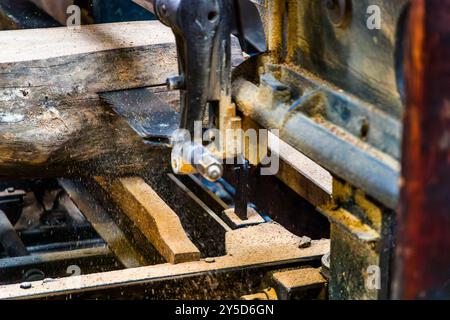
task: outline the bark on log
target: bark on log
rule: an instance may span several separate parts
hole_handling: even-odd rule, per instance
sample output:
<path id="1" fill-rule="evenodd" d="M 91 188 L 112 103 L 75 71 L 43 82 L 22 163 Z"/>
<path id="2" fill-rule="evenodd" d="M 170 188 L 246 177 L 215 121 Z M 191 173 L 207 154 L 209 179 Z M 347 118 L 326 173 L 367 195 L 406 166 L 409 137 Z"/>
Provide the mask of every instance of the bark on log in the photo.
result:
<path id="1" fill-rule="evenodd" d="M 0 109 L 8 114 L 0 117 L 9 117 L 8 122 L 0 122 L 0 177 L 28 177 L 67 176 L 89 174 L 123 175 L 129 173 L 136 174 L 141 171 L 149 169 L 153 163 L 169 162 L 168 150 L 159 150 L 145 144 L 135 132 L 103 102 L 95 95 L 62 100 L 43 102 L 19 103 L 15 102 L 11 104 L 0 103 Z M 166 92 L 160 95 L 167 96 Z"/>
<path id="2" fill-rule="evenodd" d="M 106 174 L 134 174 L 149 167 L 153 161 L 161 163 L 167 155 L 166 151 L 156 150 L 144 144 L 129 126 L 98 98 L 97 92 L 109 91 L 164 84 L 166 77 L 177 73 L 177 59 L 171 31 L 156 22 L 139 22 L 86 26 L 79 29 L 59 28 L 40 30 L 25 30 L 0 32 L 0 126 L 0 177 L 27 177 L 72 175 L 97 173 Z M 164 99 L 173 100 L 173 94 L 159 93 Z"/>

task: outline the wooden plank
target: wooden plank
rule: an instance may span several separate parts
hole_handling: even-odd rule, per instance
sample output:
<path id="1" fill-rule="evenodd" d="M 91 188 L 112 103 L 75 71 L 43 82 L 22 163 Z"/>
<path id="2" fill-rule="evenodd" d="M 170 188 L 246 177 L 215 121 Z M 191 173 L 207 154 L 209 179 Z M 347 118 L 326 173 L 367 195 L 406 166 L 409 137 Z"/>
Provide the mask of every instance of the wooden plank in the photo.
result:
<path id="1" fill-rule="evenodd" d="M 170 263 L 179 263 L 191 261 L 196 261 L 200 259 L 200 252 L 187 236 L 177 215 L 142 178 L 134 177 L 109 180 L 102 177 L 97 177 L 96 180 L 105 190 L 109 192 L 114 200 L 128 217 L 133 221 L 163 257 Z"/>
<path id="2" fill-rule="evenodd" d="M 16 101 L 12 103 L 0 102 L 0 177 L 48 177 L 73 176 L 87 174 L 121 175 L 129 173 L 137 173 L 148 169 L 148 163 L 153 162 L 163 165 L 165 160 L 169 165 L 170 154 L 168 150 L 157 149 L 145 144 L 142 140 L 128 125 L 124 120 L 119 117 L 95 95 L 80 95 L 62 100 L 36 101 Z M 164 93 L 158 95 L 170 102 L 172 98 Z"/>
<path id="3" fill-rule="evenodd" d="M 209 281 L 214 280 L 216 275 L 235 270 L 241 274 L 246 271 L 261 274 L 267 271 L 267 267 L 271 266 L 275 269 L 285 268 L 287 265 L 313 261 L 318 259 L 330 250 L 330 240 L 313 240 L 309 248 L 299 248 L 299 238 L 288 232 L 276 223 L 270 223 L 253 227 L 231 231 L 227 233 L 227 252 L 233 253 L 214 258 L 209 264 L 205 260 L 176 264 L 164 264 L 133 269 L 127 269 L 99 274 L 83 275 L 77 278 L 71 277 L 48 283 L 42 283 L 42 281 L 33 282 L 32 288 L 25 290 L 21 289 L 18 285 L 0 286 L 0 299 L 26 299 L 50 297 L 59 297 L 70 294 L 93 292 L 100 290 L 115 288 L 124 289 L 128 288 L 136 289 L 135 285 L 145 284 L 149 286 L 148 291 L 151 295 L 153 285 L 161 281 L 169 281 L 173 279 L 195 279 L 187 283 L 193 284 L 181 292 L 189 292 L 191 287 L 195 291 L 201 290 L 199 298 L 206 297 L 202 286 L 197 286 L 198 281 L 195 277 L 199 275 L 204 275 L 208 277 Z M 230 278 L 225 276 L 228 288 L 232 284 L 233 291 L 245 290 L 242 294 L 252 293 L 246 283 L 230 281 Z M 181 297 L 178 289 L 175 294 L 167 296 L 175 299 Z M 213 292 L 220 289 L 214 288 Z"/>
<path id="4" fill-rule="evenodd" d="M 283 286 L 294 290 L 298 288 L 304 288 L 321 286 L 325 285 L 327 281 L 323 276 L 318 268 L 301 268 L 303 269 L 298 269 L 276 272 L 273 275 L 274 280 L 282 284 Z"/>
<path id="5" fill-rule="evenodd" d="M 46 101 L 55 96 L 72 96 L 82 93 L 92 93 L 165 84 L 167 77 L 179 73 L 175 46 L 172 32 L 156 20 L 147 22 L 131 22 L 83 26 L 78 28 L 61 27 L 57 28 L 4 31 L 0 33 L 0 101 L 33 100 Z"/>
<path id="6" fill-rule="evenodd" d="M 145 258 L 135 247 L 130 240 L 126 237 L 124 233 L 109 215 L 86 190 L 81 183 L 65 179 L 59 179 L 59 183 L 64 189 L 75 204 L 82 212 L 83 214 L 103 240 L 108 244 L 108 246 L 122 264 L 127 268 L 135 268 L 149 264 Z"/>
<path id="7" fill-rule="evenodd" d="M 331 200 L 333 178 L 329 172 L 297 150 L 282 140 L 275 134 L 267 129 L 267 133 L 263 139 L 260 130 L 265 129 L 249 117 L 243 115 L 243 129 L 245 133 L 248 130 L 257 130 L 259 133 L 258 143 L 255 145 L 251 138 L 244 141 L 245 151 L 246 157 L 252 165 L 258 165 L 268 154 L 268 150 L 271 150 L 272 159 L 278 158 L 279 163 L 279 167 L 276 171 L 276 176 L 290 188 L 305 199 L 315 206 L 319 206 L 324 204 Z"/>
<path id="8" fill-rule="evenodd" d="M 0 283 L 3 284 L 13 283 L 22 280 L 25 273 L 33 269 L 37 269 L 43 272 L 48 279 L 45 281 L 53 281 L 53 279 L 71 276 L 75 270 L 71 269 L 78 267 L 81 274 L 83 275 L 92 273 L 105 272 L 118 269 L 118 263 L 108 247 L 104 246 L 72 250 L 60 252 L 52 252 L 36 254 L 20 257 L 0 259 Z M 21 288 L 18 283 L 12 285 Z"/>

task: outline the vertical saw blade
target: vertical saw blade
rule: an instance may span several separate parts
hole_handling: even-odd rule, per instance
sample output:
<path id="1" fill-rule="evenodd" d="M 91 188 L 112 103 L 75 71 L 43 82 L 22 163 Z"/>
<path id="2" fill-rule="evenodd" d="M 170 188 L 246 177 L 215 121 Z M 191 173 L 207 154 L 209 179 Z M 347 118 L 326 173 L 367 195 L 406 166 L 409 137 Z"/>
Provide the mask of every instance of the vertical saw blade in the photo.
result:
<path id="1" fill-rule="evenodd" d="M 180 116 L 178 112 L 172 107 L 147 88 L 142 88 L 138 89 L 134 89 L 119 91 L 100 93 L 101 99 L 110 105 L 112 109 L 128 123 L 132 129 L 136 132 L 148 143 L 156 143 L 169 144 L 172 136 L 173 132 L 179 128 Z"/>

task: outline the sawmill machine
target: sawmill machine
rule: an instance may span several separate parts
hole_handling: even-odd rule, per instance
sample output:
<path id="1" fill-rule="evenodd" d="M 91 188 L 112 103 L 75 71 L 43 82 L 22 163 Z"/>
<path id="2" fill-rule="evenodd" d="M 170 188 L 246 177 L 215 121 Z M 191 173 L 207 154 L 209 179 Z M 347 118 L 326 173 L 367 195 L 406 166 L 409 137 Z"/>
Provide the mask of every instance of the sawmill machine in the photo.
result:
<path id="1" fill-rule="evenodd" d="M 52 95 L 43 91 L 53 82 L 40 75 L 41 89 L 25 88 L 20 99 L 0 85 L 8 99 L 0 99 L 0 133 L 4 135 L 11 105 L 39 104 L 56 117 L 86 100 L 103 112 L 99 117 L 111 125 L 102 131 L 116 144 L 126 136 L 127 147 L 113 152 L 108 143 L 100 143 L 103 153 L 78 146 L 97 143 L 96 129 L 66 144 L 64 153 L 55 148 L 47 159 L 23 169 L 0 155 L 1 215 L 0 298 L 112 298 L 199 299 L 238 298 L 254 300 L 289 299 L 443 299 L 450 297 L 450 100 L 450 0 L 192 0 L 68 1 L 63 9 L 73 6 L 80 8 L 82 26 L 68 26 L 76 11 L 55 9 L 53 1 L 26 1 L 0 1 L 0 25 L 5 29 L 45 28 L 42 33 L 62 30 L 59 25 L 82 37 L 82 31 L 121 44 L 108 30 L 135 30 L 138 44 L 92 51 L 85 56 L 40 58 L 46 67 L 80 65 L 114 60 L 118 66 L 101 69 L 107 79 L 103 85 L 89 71 L 69 93 L 61 89 Z M 18 68 L 25 80 L 34 79 L 37 66 L 25 58 Z M 139 41 L 147 36 L 162 42 L 147 50 Z M 1 75 L 13 68 L 0 56 Z M 143 26 L 156 33 L 147 35 L 132 26 Z M 32 228 L 23 221 L 32 216 L 36 217 Z M 18 36 L 31 30 L 9 31 Z M 29 13 L 27 20 L 20 14 L 27 8 Z M 81 113 L 92 111 L 83 105 Z M 119 68 L 131 69 L 132 76 Z M 116 155 L 110 159 L 105 150 Z"/>

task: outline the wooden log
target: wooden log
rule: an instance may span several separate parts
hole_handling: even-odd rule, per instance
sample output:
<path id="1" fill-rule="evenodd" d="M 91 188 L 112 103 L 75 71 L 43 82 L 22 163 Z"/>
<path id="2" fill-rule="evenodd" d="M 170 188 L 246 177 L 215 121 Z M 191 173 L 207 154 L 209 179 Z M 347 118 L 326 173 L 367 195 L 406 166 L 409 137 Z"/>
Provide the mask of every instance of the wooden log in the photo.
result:
<path id="1" fill-rule="evenodd" d="M 450 192 L 450 65 L 448 58 L 450 54 L 450 0 L 413 0 L 411 6 L 407 27 L 407 38 L 404 63 L 406 91 L 406 108 L 403 146 L 401 198 L 397 223 L 398 227 L 395 263 L 395 275 L 393 287 L 393 299 L 448 299 L 450 295 L 450 206 L 449 196 Z"/>
<path id="2" fill-rule="evenodd" d="M 138 135 L 129 127 L 127 123 L 113 112 L 95 95 L 55 101 L 41 102 L 15 102 L 11 104 L 0 103 L 0 177 L 49 177 L 87 175 L 94 174 L 117 175 L 146 171 L 152 166 L 170 163 L 169 150 L 159 149 L 146 145 Z"/>
<path id="3" fill-rule="evenodd" d="M 35 100 L 44 101 L 56 96 L 72 96 L 89 92 L 93 93 L 165 84 L 167 77 L 178 73 L 177 57 L 172 32 L 160 23 L 155 21 L 141 22 L 119 23 L 84 26 L 77 28 L 62 27 L 58 28 L 3 31 L 0 35 L 0 101 Z"/>
<path id="4" fill-rule="evenodd" d="M 192 261 L 198 261 L 200 258 L 200 252 L 187 236 L 182 226 L 179 218 L 176 214 L 158 195 L 143 179 L 136 177 L 115 179 L 111 180 L 100 177 L 96 181 L 108 192 L 123 211 L 138 227 L 141 231 L 164 258 L 170 263 L 178 263 Z"/>
<path id="5" fill-rule="evenodd" d="M 177 73 L 177 59 L 171 31 L 156 22 L 137 22 L 86 26 L 79 29 L 61 28 L 9 31 L 0 33 L 0 131 L 0 177 L 61 176 L 97 173 L 122 175 L 148 169 L 151 163 L 168 162 L 168 153 L 145 145 L 129 126 L 98 98 L 97 92 L 108 91 L 163 84 L 168 76 Z M 176 100 L 171 93 L 159 93 L 168 102 Z M 162 91 L 157 88 L 152 91 Z"/>

